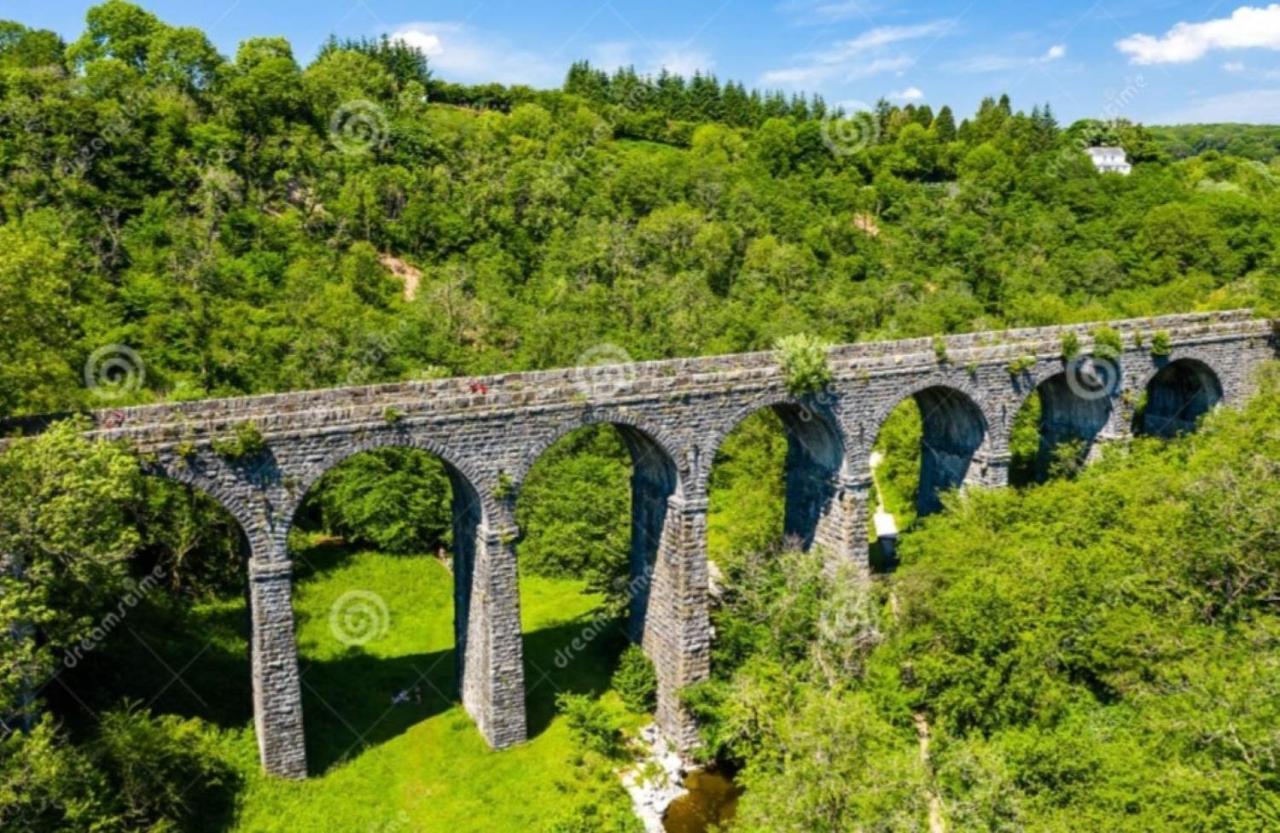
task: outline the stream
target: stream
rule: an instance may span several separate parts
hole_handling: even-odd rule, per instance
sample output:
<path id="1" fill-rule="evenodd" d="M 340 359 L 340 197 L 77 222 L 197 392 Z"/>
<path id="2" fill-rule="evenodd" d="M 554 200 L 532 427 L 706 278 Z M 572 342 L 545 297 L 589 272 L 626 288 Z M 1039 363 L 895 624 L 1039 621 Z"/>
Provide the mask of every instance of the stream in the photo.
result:
<path id="1" fill-rule="evenodd" d="M 684 782 L 687 793 L 674 801 L 667 809 L 663 822 L 666 833 L 705 833 L 712 824 L 724 826 L 733 820 L 741 790 L 728 775 L 715 769 L 689 773 Z"/>

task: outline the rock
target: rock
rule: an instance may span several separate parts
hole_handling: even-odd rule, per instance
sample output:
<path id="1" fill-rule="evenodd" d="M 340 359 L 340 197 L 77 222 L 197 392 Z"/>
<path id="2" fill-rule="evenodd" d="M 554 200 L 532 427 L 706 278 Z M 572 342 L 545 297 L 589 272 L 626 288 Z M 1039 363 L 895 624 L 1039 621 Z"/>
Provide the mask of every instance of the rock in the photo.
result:
<path id="1" fill-rule="evenodd" d="M 641 755 L 631 767 L 621 773 L 623 785 L 631 796 L 636 814 L 645 826 L 646 833 L 664 833 L 663 819 L 669 805 L 688 791 L 682 786 L 688 773 L 680 754 L 657 729 L 656 725 L 649 725 L 640 732 Z"/>

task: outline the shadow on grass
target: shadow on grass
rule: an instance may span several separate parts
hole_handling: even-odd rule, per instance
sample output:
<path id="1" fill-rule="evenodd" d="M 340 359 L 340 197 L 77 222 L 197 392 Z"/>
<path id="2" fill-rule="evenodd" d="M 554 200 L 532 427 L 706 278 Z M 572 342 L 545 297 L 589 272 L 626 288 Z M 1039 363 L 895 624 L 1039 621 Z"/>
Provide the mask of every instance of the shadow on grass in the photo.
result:
<path id="1" fill-rule="evenodd" d="M 454 649 L 392 658 L 378 658 L 355 650 L 337 660 L 302 661 L 303 707 L 309 766 L 313 774 L 321 774 L 370 748 L 392 740 L 421 722 L 451 709 L 459 703 Z M 573 640 L 580 639 L 591 620 L 583 619 L 525 634 L 526 704 L 530 739 L 544 733 L 556 714 L 556 697 L 562 692 L 599 695 L 608 689 L 616 658 L 625 643 L 622 619 L 609 623 L 580 651 L 572 652 Z M 399 694 L 404 702 L 394 702 Z"/>
<path id="2" fill-rule="evenodd" d="M 201 718 L 223 729 L 238 730 L 252 724 L 252 682 L 248 649 L 249 621 L 245 605 L 234 598 L 193 610 L 180 600 L 156 598 L 138 606 L 99 649 L 90 653 L 46 692 L 58 712 L 82 719 L 87 729 L 97 714 L 129 698 L 156 713 Z M 419 723 L 453 708 L 459 701 L 454 649 L 389 658 L 376 657 L 357 650 L 327 660 L 299 655 L 307 751 L 311 774 L 322 774 L 364 750 L 396 738 Z M 624 619 L 598 621 L 589 615 L 523 634 L 527 717 L 530 739 L 543 735 L 556 715 L 556 697 L 563 692 L 598 695 L 607 691 L 619 654 L 626 644 Z M 350 553 L 339 547 L 325 547 L 322 552 L 310 551 L 309 560 L 316 572 L 325 572 Z"/>
<path id="3" fill-rule="evenodd" d="M 449 710 L 456 704 L 455 652 L 451 650 L 388 658 L 376 657 L 355 649 L 338 658 L 319 661 L 302 658 L 300 662 L 304 722 L 309 768 L 313 774 L 322 774 L 358 755 L 365 749 L 393 739 L 422 721 Z"/>
<path id="4" fill-rule="evenodd" d="M 529 737 L 533 739 L 545 732 L 557 713 L 556 698 L 562 692 L 597 696 L 607 691 L 620 654 L 627 644 L 624 618 L 599 622 L 588 615 L 570 622 L 524 634 L 524 649 L 527 714 Z"/>

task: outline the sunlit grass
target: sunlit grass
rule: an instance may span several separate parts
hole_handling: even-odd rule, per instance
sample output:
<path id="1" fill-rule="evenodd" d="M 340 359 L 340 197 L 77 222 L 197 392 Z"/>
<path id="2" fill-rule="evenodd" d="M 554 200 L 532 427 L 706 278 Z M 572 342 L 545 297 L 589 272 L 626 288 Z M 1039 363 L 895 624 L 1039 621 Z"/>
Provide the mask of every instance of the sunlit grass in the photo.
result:
<path id="1" fill-rule="evenodd" d="M 535 831 L 568 800 L 559 783 L 572 776 L 576 750 L 562 721 L 551 717 L 551 703 L 557 690 L 605 691 L 617 649 L 616 639 L 601 638 L 564 670 L 555 668 L 554 656 L 589 620 L 601 599 L 585 592 L 582 582 L 525 577 L 520 584 L 532 707 L 534 737 L 521 747 L 501 752 L 491 751 L 454 695 L 452 576 L 444 564 L 429 557 L 390 556 L 371 552 L 349 553 L 333 547 L 314 547 L 300 554 L 294 599 L 304 692 L 304 713 L 311 778 L 298 784 L 265 777 L 258 772 L 255 739 L 249 726 L 224 731 L 229 752 L 246 778 L 232 830 L 237 833 L 323 831 Z M 333 606 L 351 590 L 376 594 L 386 605 L 385 625 L 366 643 L 353 649 L 340 642 L 329 619 Z M 227 622 L 227 601 L 200 609 L 212 621 Z M 409 703 L 392 704 L 393 696 L 410 690 Z"/>

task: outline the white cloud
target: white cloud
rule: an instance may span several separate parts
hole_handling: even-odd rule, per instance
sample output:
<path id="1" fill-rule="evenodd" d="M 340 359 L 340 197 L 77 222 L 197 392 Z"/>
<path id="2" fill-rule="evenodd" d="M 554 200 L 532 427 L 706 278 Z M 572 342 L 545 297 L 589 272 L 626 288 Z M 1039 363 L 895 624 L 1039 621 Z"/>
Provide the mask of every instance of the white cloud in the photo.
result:
<path id="1" fill-rule="evenodd" d="M 714 65 L 714 61 L 708 53 L 699 50 L 676 47 L 663 50 L 656 58 L 657 69 L 688 77 L 699 71 L 706 73 L 711 70 Z"/>
<path id="2" fill-rule="evenodd" d="M 1032 57 L 1000 55 L 983 55 L 959 61 L 950 62 L 943 67 L 953 71 L 973 73 L 1006 72 L 1016 70 L 1024 70 L 1049 64 L 1062 59 L 1067 56 L 1067 46 L 1060 44 L 1050 46 L 1042 55 Z"/>
<path id="3" fill-rule="evenodd" d="M 635 64 L 634 49 L 634 44 L 628 41 L 608 41 L 597 43 L 591 47 L 590 59 L 592 64 L 597 68 L 610 71 Z"/>
<path id="4" fill-rule="evenodd" d="M 1274 124 L 1280 123 L 1280 88 L 1249 90 L 1208 97 L 1194 101 L 1181 109 L 1160 114 L 1144 121 L 1153 124 L 1224 123 L 1228 122 Z"/>
<path id="5" fill-rule="evenodd" d="M 864 54 L 869 51 L 901 42 L 923 38 L 941 36 L 954 28 L 955 20 L 934 20 L 926 23 L 906 26 L 880 26 L 869 30 L 852 39 L 839 42 L 830 50 L 819 55 L 821 61 L 842 61 L 854 56 Z"/>
<path id="6" fill-rule="evenodd" d="M 440 22 L 414 22 L 402 24 L 393 30 L 391 37 L 421 49 L 428 57 L 432 69 L 447 80 L 474 83 L 496 82 L 537 86 L 553 86 L 559 84 L 567 67 L 540 54 L 515 47 L 501 36 L 478 30 L 464 23 L 444 21 Z"/>
<path id="7" fill-rule="evenodd" d="M 870 29 L 853 38 L 836 42 L 824 50 L 802 54 L 795 65 L 765 72 L 761 78 L 765 85 L 810 86 L 828 81 L 850 81 L 890 72 L 900 72 L 915 65 L 917 59 L 905 54 L 888 55 L 890 47 L 909 41 L 943 36 L 955 28 L 955 20 L 936 20 L 920 24 L 901 26 L 881 26 Z"/>
<path id="8" fill-rule="evenodd" d="M 881 74 L 893 72 L 901 72 L 914 66 L 915 60 L 906 56 L 874 59 L 864 62 L 849 62 L 845 64 L 830 64 L 795 67 L 767 72 L 761 77 L 764 85 L 804 86 L 832 80 L 843 81 L 859 80 Z"/>
<path id="9" fill-rule="evenodd" d="M 1243 62 L 1237 61 L 1229 62 L 1223 64 L 1222 69 L 1231 73 L 1240 73 L 1245 70 L 1245 66 Z"/>
<path id="10" fill-rule="evenodd" d="M 905 102 L 914 102 L 922 100 L 926 97 L 924 93 L 919 87 L 911 86 L 903 90 L 889 93 L 888 99 Z"/>
<path id="11" fill-rule="evenodd" d="M 1231 16 L 1198 23 L 1179 22 L 1161 37 L 1144 34 L 1136 34 L 1116 42 L 1117 49 L 1130 56 L 1130 62 L 1136 64 L 1185 63 L 1199 59 L 1211 50 L 1226 50 L 1252 48 L 1280 49 L 1280 3 L 1274 3 L 1264 7 L 1242 6 L 1234 11 Z"/>

